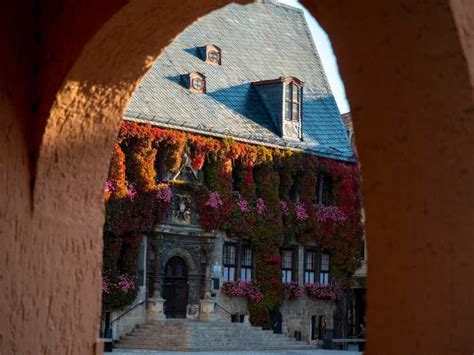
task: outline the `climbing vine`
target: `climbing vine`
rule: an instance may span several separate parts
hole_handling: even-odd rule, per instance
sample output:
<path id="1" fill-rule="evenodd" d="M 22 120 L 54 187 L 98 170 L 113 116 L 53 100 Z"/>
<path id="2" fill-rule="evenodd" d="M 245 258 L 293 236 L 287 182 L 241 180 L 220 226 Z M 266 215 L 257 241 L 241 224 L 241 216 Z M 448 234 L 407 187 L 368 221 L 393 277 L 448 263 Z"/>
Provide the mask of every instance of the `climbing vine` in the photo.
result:
<path id="1" fill-rule="evenodd" d="M 237 142 L 230 139 L 220 139 L 124 121 L 121 126 L 118 143 L 113 152 L 108 179 L 105 186 L 106 214 L 105 230 L 119 239 L 149 230 L 166 217 L 171 197 L 169 181 L 159 169 L 166 171 L 175 176 L 186 162 L 182 158 L 189 159 L 191 168 L 203 174 L 203 184 L 194 187 L 199 222 L 204 229 L 225 231 L 228 236 L 248 241 L 254 250 L 256 269 L 256 280 L 263 297 L 249 299 L 249 309 L 252 323 L 269 327 L 269 313 L 279 308 L 285 294 L 281 279 L 280 248 L 294 239 L 303 244 L 314 240 L 325 252 L 330 253 L 335 277 L 346 281 L 359 265 L 359 253 L 362 237 L 360 183 L 357 165 L 318 157 L 305 153 L 259 146 Z M 322 173 L 331 178 L 334 200 L 334 204 L 326 206 L 318 205 L 316 199 L 318 183 Z"/>

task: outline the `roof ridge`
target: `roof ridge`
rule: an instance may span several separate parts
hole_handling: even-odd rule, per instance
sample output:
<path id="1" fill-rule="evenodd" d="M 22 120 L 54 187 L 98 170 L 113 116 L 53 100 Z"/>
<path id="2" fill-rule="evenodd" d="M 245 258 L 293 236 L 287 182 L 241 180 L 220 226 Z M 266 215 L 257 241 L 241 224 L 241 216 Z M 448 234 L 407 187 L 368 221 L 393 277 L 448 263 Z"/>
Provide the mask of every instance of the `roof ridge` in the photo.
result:
<path id="1" fill-rule="evenodd" d="M 324 69 L 322 61 L 318 50 L 310 29 L 309 24 L 306 20 L 306 17 L 304 16 L 304 12 L 302 9 L 301 11 L 303 14 L 303 20 L 302 22 L 304 27 L 306 31 L 306 34 L 313 49 L 315 57 L 319 63 L 319 71 L 326 85 L 325 85 L 328 93 L 333 94 L 328 78 Z M 332 44 L 330 41 L 331 46 L 332 48 Z M 315 21 L 317 22 L 316 18 Z"/>
<path id="2" fill-rule="evenodd" d="M 304 14 L 304 12 L 302 9 L 286 4 L 283 3 L 277 0 L 256 0 L 255 3 L 258 4 L 269 4 L 284 8 L 288 10 L 289 10 Z"/>

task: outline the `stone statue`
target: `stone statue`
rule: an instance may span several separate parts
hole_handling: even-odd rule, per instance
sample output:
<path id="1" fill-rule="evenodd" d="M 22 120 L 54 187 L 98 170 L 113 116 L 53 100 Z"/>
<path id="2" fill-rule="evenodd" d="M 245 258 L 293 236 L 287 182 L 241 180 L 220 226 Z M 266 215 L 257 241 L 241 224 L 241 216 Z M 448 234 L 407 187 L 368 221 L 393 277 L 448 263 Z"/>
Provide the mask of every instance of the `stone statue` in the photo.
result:
<path id="1" fill-rule="evenodd" d="M 212 277 L 214 278 L 218 278 L 220 279 L 222 271 L 222 268 L 218 262 L 219 261 L 215 261 L 215 262 L 212 268 Z"/>

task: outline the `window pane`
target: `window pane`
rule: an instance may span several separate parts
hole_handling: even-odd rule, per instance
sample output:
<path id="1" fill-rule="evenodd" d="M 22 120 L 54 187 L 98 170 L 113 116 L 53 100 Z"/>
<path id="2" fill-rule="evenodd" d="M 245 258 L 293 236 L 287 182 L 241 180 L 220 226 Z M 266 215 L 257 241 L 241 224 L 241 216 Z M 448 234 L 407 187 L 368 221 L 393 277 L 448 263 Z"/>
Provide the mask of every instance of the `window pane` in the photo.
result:
<path id="1" fill-rule="evenodd" d="M 282 255 L 282 267 L 285 269 L 291 269 L 292 267 L 292 251 L 290 250 L 283 250 Z"/>
<path id="2" fill-rule="evenodd" d="M 292 92 L 291 84 L 285 84 L 285 99 L 287 100 L 291 100 L 292 94 L 291 90 Z"/>
<path id="3" fill-rule="evenodd" d="M 323 187 L 323 179 L 322 175 L 320 175 L 317 182 L 317 196 L 316 201 L 318 205 L 322 205 L 322 201 Z"/>
<path id="4" fill-rule="evenodd" d="M 333 182 L 330 176 L 323 174 L 319 176 L 318 181 L 319 179 L 318 193 L 319 195 L 318 204 L 326 206 L 330 206 L 334 205 L 334 201 Z"/>
<path id="5" fill-rule="evenodd" d="M 329 271 L 329 254 L 321 254 L 321 270 L 324 271 Z"/>
<path id="6" fill-rule="evenodd" d="M 289 270 L 283 270 L 282 273 L 282 281 L 285 282 L 291 282 L 292 280 L 292 272 Z"/>
<path id="7" fill-rule="evenodd" d="M 306 251 L 305 269 L 311 271 L 315 269 L 315 252 L 311 251 Z"/>
<path id="8" fill-rule="evenodd" d="M 329 281 L 329 274 L 326 272 L 321 272 L 320 274 L 320 278 L 319 283 L 323 285 L 327 285 Z"/>
<path id="9" fill-rule="evenodd" d="M 240 279 L 244 281 L 251 281 L 251 269 L 247 268 L 242 268 L 241 271 Z"/>
<path id="10" fill-rule="evenodd" d="M 299 87 L 294 84 L 292 84 L 292 89 L 293 87 L 292 94 L 292 101 L 297 102 L 299 102 Z"/>
<path id="11" fill-rule="evenodd" d="M 244 247 L 242 248 L 241 261 L 241 265 L 243 266 L 247 266 L 251 267 L 252 265 L 252 250 L 248 247 Z"/>
<path id="12" fill-rule="evenodd" d="M 293 107 L 292 118 L 294 120 L 298 120 L 299 118 L 299 104 L 295 103 L 291 106 Z"/>
<path id="13" fill-rule="evenodd" d="M 291 103 L 289 102 L 285 102 L 285 118 L 287 119 L 291 119 Z"/>
<path id="14" fill-rule="evenodd" d="M 227 244 L 223 246 L 225 247 L 224 248 L 223 263 L 227 265 L 235 265 L 235 264 L 236 258 L 235 260 L 236 254 L 236 246 L 234 245 Z"/>
<path id="15" fill-rule="evenodd" d="M 201 90 L 202 89 L 204 84 L 202 79 L 198 78 L 196 78 L 192 80 L 192 87 L 197 90 Z"/>
<path id="16" fill-rule="evenodd" d="M 217 63 L 219 62 L 219 52 L 214 50 L 210 50 L 212 51 L 209 51 L 208 56 L 209 61 Z"/>

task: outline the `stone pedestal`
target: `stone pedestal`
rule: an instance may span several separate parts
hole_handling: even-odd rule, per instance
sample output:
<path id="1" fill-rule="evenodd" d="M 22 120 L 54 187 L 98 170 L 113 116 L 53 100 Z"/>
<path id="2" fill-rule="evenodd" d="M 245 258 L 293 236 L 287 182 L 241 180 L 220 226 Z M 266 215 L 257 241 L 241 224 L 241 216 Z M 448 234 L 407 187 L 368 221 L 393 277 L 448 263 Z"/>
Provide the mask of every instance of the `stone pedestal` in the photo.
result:
<path id="1" fill-rule="evenodd" d="M 161 298 L 152 298 L 148 300 L 149 304 L 147 315 L 148 320 L 165 320 L 166 316 L 164 312 L 164 304 L 165 300 Z"/>
<path id="2" fill-rule="evenodd" d="M 188 319 L 195 320 L 199 318 L 199 304 L 188 304 L 187 307 L 187 311 L 186 318 Z"/>
<path id="3" fill-rule="evenodd" d="M 216 320 L 214 311 L 215 309 L 215 301 L 209 299 L 205 299 L 200 301 L 200 320 L 203 321 L 211 321 Z"/>

